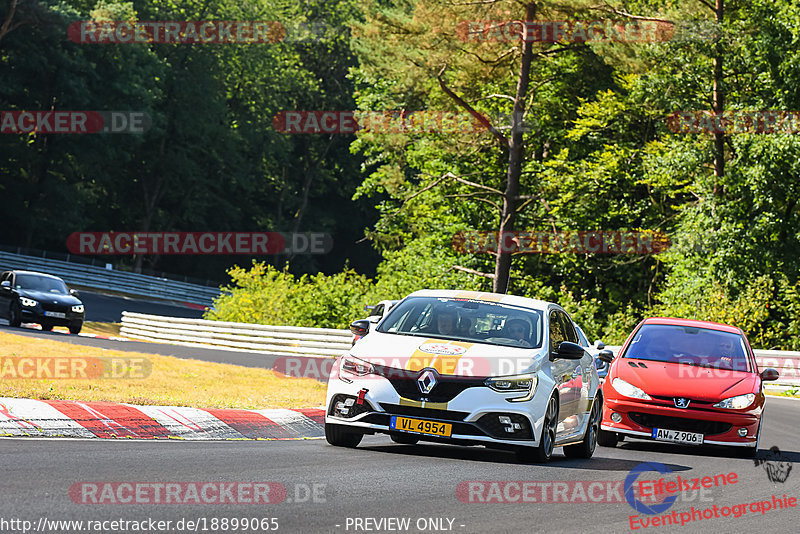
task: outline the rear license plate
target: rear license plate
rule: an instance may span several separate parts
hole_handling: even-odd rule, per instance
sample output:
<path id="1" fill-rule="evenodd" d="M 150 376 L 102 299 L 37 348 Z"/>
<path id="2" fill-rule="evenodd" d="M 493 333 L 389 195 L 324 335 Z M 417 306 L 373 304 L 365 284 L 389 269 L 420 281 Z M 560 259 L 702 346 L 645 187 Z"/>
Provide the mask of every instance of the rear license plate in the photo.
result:
<path id="1" fill-rule="evenodd" d="M 395 430 L 447 437 L 451 437 L 452 425 L 447 423 L 441 423 L 411 418 L 396 416 L 392 416 L 390 423 L 390 428 Z"/>
<path id="2" fill-rule="evenodd" d="M 693 445 L 703 445 L 704 434 L 655 428 L 652 431 L 652 435 L 653 439 L 661 441 L 667 441 L 677 443 Z"/>
<path id="3" fill-rule="evenodd" d="M 66 314 L 62 312 L 58 312 L 46 311 L 44 313 L 45 316 L 50 317 L 64 319 L 66 316 Z"/>

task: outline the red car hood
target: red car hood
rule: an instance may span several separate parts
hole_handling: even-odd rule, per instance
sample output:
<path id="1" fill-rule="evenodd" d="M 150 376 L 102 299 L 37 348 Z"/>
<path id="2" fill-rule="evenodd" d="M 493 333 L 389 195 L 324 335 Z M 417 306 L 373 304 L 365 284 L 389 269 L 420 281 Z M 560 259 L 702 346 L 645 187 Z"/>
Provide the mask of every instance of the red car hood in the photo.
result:
<path id="1" fill-rule="evenodd" d="M 651 396 L 672 397 L 685 397 L 703 401 L 714 402 L 730 397 L 755 392 L 757 377 L 756 373 L 719 369 L 705 368 L 681 364 L 622 358 L 617 363 L 614 376 L 640 388 Z M 643 363 L 647 368 L 631 366 L 629 362 Z"/>

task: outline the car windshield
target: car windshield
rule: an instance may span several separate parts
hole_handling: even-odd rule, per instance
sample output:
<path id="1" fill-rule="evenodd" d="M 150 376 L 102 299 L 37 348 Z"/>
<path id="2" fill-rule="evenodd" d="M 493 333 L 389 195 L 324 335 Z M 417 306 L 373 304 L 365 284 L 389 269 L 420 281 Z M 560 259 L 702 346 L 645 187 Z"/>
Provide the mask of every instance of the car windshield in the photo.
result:
<path id="1" fill-rule="evenodd" d="M 738 334 L 703 328 L 672 325 L 645 324 L 637 331 L 623 357 L 654 361 L 675 363 L 732 370 L 747 371 L 749 367 L 745 342 L 742 336 Z"/>
<path id="2" fill-rule="evenodd" d="M 427 337 L 458 340 L 521 348 L 537 348 L 542 346 L 542 311 L 471 299 L 430 297 L 410 297 L 395 306 L 377 329 L 378 332 Z"/>
<path id="3" fill-rule="evenodd" d="M 58 294 L 69 294 L 69 291 L 64 282 L 59 279 L 27 274 L 17 274 L 15 278 L 15 288 L 20 289 Z"/>

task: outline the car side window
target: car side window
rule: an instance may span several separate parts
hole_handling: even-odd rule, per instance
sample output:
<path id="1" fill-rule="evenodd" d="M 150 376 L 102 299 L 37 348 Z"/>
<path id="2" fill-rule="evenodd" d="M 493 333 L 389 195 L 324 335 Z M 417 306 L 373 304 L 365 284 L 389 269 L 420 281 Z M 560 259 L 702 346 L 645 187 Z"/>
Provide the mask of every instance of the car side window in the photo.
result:
<path id="1" fill-rule="evenodd" d="M 375 316 L 379 316 L 382 317 L 384 312 L 384 305 L 382 304 L 378 304 L 373 310 L 371 314 L 371 315 Z"/>
<path id="2" fill-rule="evenodd" d="M 562 312 L 558 312 L 558 316 L 563 324 L 564 334 L 565 335 L 564 339 L 573 343 L 580 344 L 578 336 L 576 331 L 572 322 L 566 314 Z"/>
<path id="3" fill-rule="evenodd" d="M 588 340 L 583 332 L 580 328 L 576 328 L 579 340 L 579 344 L 584 347 L 589 347 L 590 345 L 589 341 Z"/>
<path id="4" fill-rule="evenodd" d="M 556 311 L 551 311 L 549 317 L 549 325 L 550 351 L 552 352 L 556 350 L 562 341 L 566 339 L 562 323 Z"/>

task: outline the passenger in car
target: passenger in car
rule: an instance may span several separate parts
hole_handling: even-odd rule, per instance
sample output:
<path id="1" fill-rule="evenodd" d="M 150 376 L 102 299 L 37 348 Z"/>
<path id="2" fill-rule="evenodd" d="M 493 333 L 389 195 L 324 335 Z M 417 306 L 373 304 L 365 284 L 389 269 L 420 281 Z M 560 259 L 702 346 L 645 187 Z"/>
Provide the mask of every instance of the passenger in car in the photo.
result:
<path id="1" fill-rule="evenodd" d="M 474 333 L 472 330 L 472 322 L 470 318 L 466 317 L 461 317 L 458 324 L 459 324 L 457 331 L 458 335 L 462 337 L 470 337 L 474 335 Z"/>

